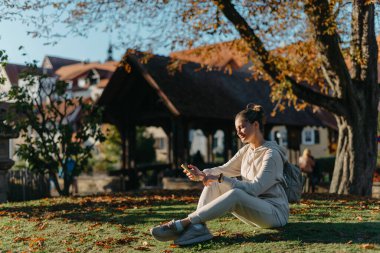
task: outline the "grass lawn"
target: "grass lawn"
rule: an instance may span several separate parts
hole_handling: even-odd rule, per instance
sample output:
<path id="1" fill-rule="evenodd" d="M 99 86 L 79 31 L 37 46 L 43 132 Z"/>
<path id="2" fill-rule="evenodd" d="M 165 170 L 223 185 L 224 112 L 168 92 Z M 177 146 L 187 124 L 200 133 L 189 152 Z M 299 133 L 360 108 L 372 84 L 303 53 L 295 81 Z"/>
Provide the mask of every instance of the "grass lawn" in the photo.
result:
<path id="1" fill-rule="evenodd" d="M 174 218 L 181 218 L 195 209 L 199 191 L 142 191 L 135 194 L 131 193 L 120 195 L 85 197 L 56 198 L 18 203 L 9 203 L 0 205 L 0 252 L 139 252 L 143 251 L 160 252 L 196 252 L 201 250 L 205 252 L 359 252 L 380 252 L 380 200 L 346 197 L 323 194 L 305 196 L 301 203 L 291 205 L 291 213 L 289 224 L 279 229 L 260 229 L 246 225 L 231 215 L 209 222 L 209 226 L 216 237 L 212 240 L 201 244 L 180 248 L 170 244 L 155 241 L 148 233 L 152 226 Z"/>

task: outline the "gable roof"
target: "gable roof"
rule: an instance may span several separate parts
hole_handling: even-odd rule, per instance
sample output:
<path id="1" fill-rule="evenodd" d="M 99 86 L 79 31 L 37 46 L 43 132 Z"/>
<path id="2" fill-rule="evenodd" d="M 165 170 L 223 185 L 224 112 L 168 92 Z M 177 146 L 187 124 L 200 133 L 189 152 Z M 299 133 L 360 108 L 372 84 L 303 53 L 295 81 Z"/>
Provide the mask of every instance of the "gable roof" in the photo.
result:
<path id="1" fill-rule="evenodd" d="M 28 68 L 26 67 L 28 66 L 17 64 L 8 63 L 5 67 L 5 70 L 11 84 L 13 85 L 17 85 L 18 83 L 20 73 L 24 70 Z"/>
<path id="2" fill-rule="evenodd" d="M 44 63 L 47 59 L 51 65 L 53 73 L 58 69 L 64 66 L 74 64 L 81 63 L 81 61 L 77 60 L 64 58 L 55 56 L 45 56 L 44 61 Z"/>
<path id="3" fill-rule="evenodd" d="M 225 74 L 221 71 L 201 69 L 199 64 L 193 63 L 187 63 L 182 66 L 182 71 L 178 71 L 171 75 L 166 67 L 171 63 L 172 58 L 154 55 L 145 65 L 139 62 L 139 54 L 126 56 L 126 61 L 131 67 L 131 72 L 126 71 L 124 67 L 118 67 L 97 103 L 106 107 L 106 112 L 114 112 L 123 108 L 141 108 L 134 105 L 136 98 L 142 100 L 137 90 L 148 86 L 150 91 L 156 94 L 155 101 L 147 101 L 143 103 L 162 104 L 171 115 L 191 118 L 213 120 L 224 120 L 233 121 L 236 114 L 244 108 L 250 102 L 261 104 L 267 113 L 267 123 L 278 125 L 303 126 L 307 125 L 324 126 L 325 124 L 308 109 L 304 111 L 297 111 L 292 107 L 288 108 L 283 112 L 278 112 L 274 118 L 269 115 L 275 106 L 270 100 L 270 86 L 265 80 L 247 80 L 251 75 L 243 71 L 235 71 L 230 75 Z M 149 112 L 138 112 L 135 117 Z M 121 117 L 126 114 L 120 113 Z"/>
<path id="4" fill-rule="evenodd" d="M 20 77 L 19 77 L 22 72 L 28 70 L 29 68 L 30 72 L 31 73 L 35 73 L 42 74 L 42 69 L 40 68 L 33 69 L 25 65 L 7 63 L 6 67 L 5 65 L 5 70 L 9 80 L 12 85 L 18 85 L 18 80 L 19 82 Z"/>

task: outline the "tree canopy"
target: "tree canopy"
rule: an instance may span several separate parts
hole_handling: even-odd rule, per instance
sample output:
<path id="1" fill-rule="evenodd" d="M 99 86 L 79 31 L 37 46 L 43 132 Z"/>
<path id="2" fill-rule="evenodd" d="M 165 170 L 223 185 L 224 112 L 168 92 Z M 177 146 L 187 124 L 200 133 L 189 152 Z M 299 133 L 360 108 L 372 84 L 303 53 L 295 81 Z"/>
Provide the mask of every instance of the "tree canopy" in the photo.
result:
<path id="1" fill-rule="evenodd" d="M 59 38 L 63 33 L 56 33 L 58 24 L 65 24 L 68 33 L 85 36 L 90 29 L 100 29 L 117 32 L 122 47 L 149 50 L 162 46 L 172 51 L 184 48 L 192 48 L 205 44 L 236 39 L 242 39 L 245 43 L 229 43 L 238 51 L 247 46 L 247 55 L 251 65 L 252 77 L 266 79 L 272 84 L 272 99 L 278 103 L 280 109 L 290 103 L 299 108 L 303 108 L 307 103 L 325 108 L 335 115 L 339 129 L 339 135 L 337 157 L 331 192 L 367 195 L 371 193 L 372 179 L 376 161 L 377 147 L 376 138 L 379 95 L 378 74 L 377 70 L 378 50 L 376 39 L 376 25 L 379 21 L 376 8 L 377 1 L 369 0 L 296 0 L 292 1 L 274 0 L 246 0 L 242 1 L 220 0 L 211 1 L 203 0 L 158 0 L 154 1 L 146 0 L 132 1 L 128 0 L 92 1 L 30 0 L 14 2 L 6 1 L 0 10 L 4 12 L 3 18 L 9 18 L 9 12 L 14 17 L 34 25 L 29 34 L 50 39 Z"/>

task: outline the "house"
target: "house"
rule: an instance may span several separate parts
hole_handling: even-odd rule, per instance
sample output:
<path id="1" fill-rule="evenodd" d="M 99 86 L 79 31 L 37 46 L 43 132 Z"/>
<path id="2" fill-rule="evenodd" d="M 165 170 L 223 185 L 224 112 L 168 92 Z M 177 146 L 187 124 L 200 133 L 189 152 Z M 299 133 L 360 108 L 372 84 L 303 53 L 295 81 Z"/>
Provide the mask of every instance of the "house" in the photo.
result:
<path id="1" fill-rule="evenodd" d="M 8 93 L 12 86 L 21 86 L 25 85 L 26 81 L 19 76 L 23 71 L 27 71 L 28 67 L 29 66 L 18 64 L 9 63 L 4 66 L 0 66 L 0 77 L 4 78 L 4 83 L 0 87 L 0 95 L 1 93 L 0 101 L 8 101 L 7 97 L 7 93 Z M 17 160 L 17 157 L 13 156 L 17 145 L 23 142 L 22 137 L 17 138 L 9 139 L 9 153 L 10 159 Z M 42 74 L 42 70 L 39 68 L 32 70 L 37 72 Z M 32 93 L 37 86 L 31 87 L 30 92 Z M 37 85 L 37 80 L 35 80 L 36 85 Z"/>
<path id="2" fill-rule="evenodd" d="M 108 83 L 110 78 L 114 72 L 117 67 L 118 63 L 114 61 L 108 61 L 104 63 L 95 62 L 87 63 L 78 63 L 64 66 L 56 70 L 55 73 L 59 78 L 59 79 L 68 82 L 68 87 L 67 91 L 71 97 L 91 97 L 93 101 L 97 100 Z"/>
<path id="3" fill-rule="evenodd" d="M 42 62 L 41 67 L 43 69 L 43 73 L 46 74 L 54 75 L 55 72 L 60 68 L 64 66 L 81 63 L 81 61 L 77 60 L 64 58 L 55 56 L 45 56 Z"/>

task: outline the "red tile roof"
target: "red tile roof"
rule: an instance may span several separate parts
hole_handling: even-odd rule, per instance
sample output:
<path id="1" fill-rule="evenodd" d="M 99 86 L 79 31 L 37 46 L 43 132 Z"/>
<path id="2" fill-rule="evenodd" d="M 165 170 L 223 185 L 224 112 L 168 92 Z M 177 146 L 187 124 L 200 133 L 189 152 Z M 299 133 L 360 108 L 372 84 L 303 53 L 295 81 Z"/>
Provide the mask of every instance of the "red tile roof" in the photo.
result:
<path id="1" fill-rule="evenodd" d="M 112 61 L 108 62 L 102 63 L 97 62 L 89 63 L 79 63 L 65 66 L 58 69 L 55 73 L 59 76 L 61 80 L 70 80 L 74 79 L 79 76 L 82 75 L 91 69 L 108 71 L 113 73 L 116 69 L 118 64 L 118 62 Z"/>

